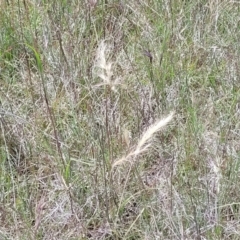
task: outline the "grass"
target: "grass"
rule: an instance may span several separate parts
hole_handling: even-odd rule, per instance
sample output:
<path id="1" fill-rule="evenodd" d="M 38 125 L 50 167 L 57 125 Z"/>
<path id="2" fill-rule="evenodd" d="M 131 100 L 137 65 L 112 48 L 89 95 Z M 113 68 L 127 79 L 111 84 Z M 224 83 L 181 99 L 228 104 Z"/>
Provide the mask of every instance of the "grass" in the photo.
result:
<path id="1" fill-rule="evenodd" d="M 72 1 L 2 1 L 0 3 L 0 115 L 0 239 L 203 239 L 240 239 L 239 218 L 240 192 L 238 188 L 240 156 L 239 139 L 239 50 L 239 12 L 240 6 L 237 1 L 222 0 L 216 1 L 120 1 L 106 0 Z"/>

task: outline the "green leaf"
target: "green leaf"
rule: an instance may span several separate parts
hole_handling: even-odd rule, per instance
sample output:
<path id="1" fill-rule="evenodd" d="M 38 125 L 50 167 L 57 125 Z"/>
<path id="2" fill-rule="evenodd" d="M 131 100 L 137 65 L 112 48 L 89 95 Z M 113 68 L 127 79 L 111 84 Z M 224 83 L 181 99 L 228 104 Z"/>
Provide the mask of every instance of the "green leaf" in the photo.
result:
<path id="1" fill-rule="evenodd" d="M 37 66 L 38 69 L 41 74 L 43 71 L 43 65 L 41 60 L 40 55 L 34 47 L 26 43 L 25 43 L 27 47 L 33 51 L 35 58 Z"/>

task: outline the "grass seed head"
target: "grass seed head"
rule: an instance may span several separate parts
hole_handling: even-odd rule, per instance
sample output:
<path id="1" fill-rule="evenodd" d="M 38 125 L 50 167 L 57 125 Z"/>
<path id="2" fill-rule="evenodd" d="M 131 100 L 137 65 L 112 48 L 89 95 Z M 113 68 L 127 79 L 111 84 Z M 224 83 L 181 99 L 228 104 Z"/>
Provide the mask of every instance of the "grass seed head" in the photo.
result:
<path id="1" fill-rule="evenodd" d="M 96 67 L 99 69 L 97 73 L 98 77 L 99 77 L 104 81 L 101 83 L 94 86 L 97 87 L 105 85 L 110 86 L 110 89 L 116 92 L 116 88 L 115 86 L 119 84 L 119 78 L 116 78 L 114 81 L 113 79 L 112 62 L 108 61 L 106 56 L 107 54 L 107 47 L 108 47 L 104 41 L 101 41 L 97 50 L 95 67 Z"/>
<path id="2" fill-rule="evenodd" d="M 153 137 L 153 135 L 159 131 L 171 121 L 173 117 L 174 112 L 171 112 L 168 116 L 158 121 L 149 127 L 148 130 L 146 130 L 139 141 L 135 149 L 136 150 L 131 151 L 127 156 L 123 157 L 115 162 L 113 165 L 113 167 L 118 166 L 116 165 L 121 165 L 126 162 L 131 160 L 131 156 L 134 159 L 140 154 L 146 151 L 151 145 L 151 140 Z"/>

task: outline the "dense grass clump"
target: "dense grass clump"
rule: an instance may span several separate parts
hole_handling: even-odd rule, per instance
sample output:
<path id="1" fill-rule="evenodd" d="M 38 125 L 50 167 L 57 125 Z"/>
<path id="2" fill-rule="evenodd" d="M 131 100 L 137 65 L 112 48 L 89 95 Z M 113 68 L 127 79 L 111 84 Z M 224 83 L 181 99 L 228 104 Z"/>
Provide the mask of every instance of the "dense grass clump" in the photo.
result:
<path id="1" fill-rule="evenodd" d="M 120 1 L 110 0 L 66 1 L 8 1 L 0 0 L 0 201 L 0 239 L 176 239 L 240 239 L 239 215 L 240 193 L 238 185 L 240 178 L 240 62 L 239 29 L 240 18 L 238 1 L 221 0 L 197 1 L 149 1 Z"/>

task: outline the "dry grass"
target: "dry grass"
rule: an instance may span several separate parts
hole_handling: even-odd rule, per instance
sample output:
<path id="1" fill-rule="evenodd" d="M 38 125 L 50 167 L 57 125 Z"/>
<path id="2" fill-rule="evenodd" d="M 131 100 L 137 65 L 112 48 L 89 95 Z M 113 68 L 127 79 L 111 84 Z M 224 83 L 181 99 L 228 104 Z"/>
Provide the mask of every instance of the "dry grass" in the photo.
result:
<path id="1" fill-rule="evenodd" d="M 239 88 L 239 38 L 239 2 L 230 0 L 212 1 L 108 1 L 53 1 L 49 3 L 45 1 L 0 1 L 0 189 L 0 239 L 239 239 L 239 201 L 240 193 L 238 189 L 239 173 Z"/>

